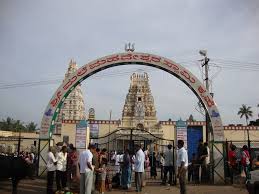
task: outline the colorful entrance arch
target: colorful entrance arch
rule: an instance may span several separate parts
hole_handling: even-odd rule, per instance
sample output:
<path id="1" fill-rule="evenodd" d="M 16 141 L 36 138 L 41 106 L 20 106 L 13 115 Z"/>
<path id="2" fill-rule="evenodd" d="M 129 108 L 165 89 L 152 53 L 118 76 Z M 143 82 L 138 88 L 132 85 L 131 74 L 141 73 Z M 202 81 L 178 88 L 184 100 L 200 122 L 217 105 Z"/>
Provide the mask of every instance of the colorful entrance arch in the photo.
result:
<path id="1" fill-rule="evenodd" d="M 66 98 L 73 89 L 85 79 L 90 76 L 98 72 L 111 67 L 123 65 L 136 64 L 150 66 L 163 70 L 173 75 L 186 84 L 194 93 L 201 101 L 206 109 L 210 117 L 211 122 L 213 131 L 214 140 L 218 141 L 222 141 L 224 137 L 222 121 L 217 107 L 215 102 L 210 94 L 206 89 L 204 85 L 192 73 L 182 66 L 169 59 L 159 56 L 151 54 L 146 53 L 130 52 L 120 53 L 107 56 L 103 57 L 84 65 L 80 68 L 63 82 L 56 91 L 49 102 L 44 113 L 41 124 L 40 138 L 45 139 L 51 138 L 53 130 L 55 125 L 55 121 L 58 114 L 61 106 Z"/>

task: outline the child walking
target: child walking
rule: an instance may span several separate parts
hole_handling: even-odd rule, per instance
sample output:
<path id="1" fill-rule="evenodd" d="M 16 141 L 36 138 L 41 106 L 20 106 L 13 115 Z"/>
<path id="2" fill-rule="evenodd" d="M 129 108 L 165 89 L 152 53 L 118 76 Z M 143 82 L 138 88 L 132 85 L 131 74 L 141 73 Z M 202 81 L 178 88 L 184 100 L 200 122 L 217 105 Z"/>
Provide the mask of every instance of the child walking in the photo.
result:
<path id="1" fill-rule="evenodd" d="M 100 167 L 101 168 L 97 169 L 98 175 L 98 190 L 100 194 L 104 194 L 105 190 L 105 183 L 107 172 L 107 160 L 106 158 L 102 158 L 101 162 Z"/>

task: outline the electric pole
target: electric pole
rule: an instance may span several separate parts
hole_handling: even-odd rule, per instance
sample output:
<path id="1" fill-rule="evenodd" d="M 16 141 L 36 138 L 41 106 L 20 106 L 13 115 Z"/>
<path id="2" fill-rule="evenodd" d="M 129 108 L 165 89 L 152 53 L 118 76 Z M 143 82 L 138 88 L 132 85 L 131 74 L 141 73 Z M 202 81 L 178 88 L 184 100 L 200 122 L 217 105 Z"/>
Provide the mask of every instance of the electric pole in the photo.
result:
<path id="1" fill-rule="evenodd" d="M 208 64 L 210 59 L 207 56 L 207 51 L 205 50 L 200 50 L 199 52 L 203 57 L 204 55 L 204 59 L 201 61 L 203 61 L 202 66 L 203 67 L 205 68 L 205 77 L 204 81 L 205 81 L 206 90 L 210 93 L 209 86 L 209 78 L 208 71 L 209 67 L 208 69 L 209 64 Z M 210 125 L 210 119 L 208 113 L 207 109 L 206 111 L 205 109 L 206 114 L 205 112 L 206 128 L 206 142 L 209 142 L 210 138 L 209 137 L 210 129 L 209 131 Z"/>

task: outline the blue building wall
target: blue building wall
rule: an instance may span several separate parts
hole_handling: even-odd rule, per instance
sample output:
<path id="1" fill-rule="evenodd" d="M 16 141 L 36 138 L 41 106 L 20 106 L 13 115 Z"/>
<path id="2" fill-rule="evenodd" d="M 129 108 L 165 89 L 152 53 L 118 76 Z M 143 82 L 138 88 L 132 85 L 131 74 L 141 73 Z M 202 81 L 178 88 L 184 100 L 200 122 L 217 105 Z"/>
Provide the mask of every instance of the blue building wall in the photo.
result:
<path id="1" fill-rule="evenodd" d="M 197 149 L 198 145 L 200 139 L 203 139 L 203 130 L 202 126 L 191 126 L 189 127 L 188 125 L 187 130 L 187 142 L 188 156 L 189 162 L 192 158 L 192 154 L 195 153 L 195 154 L 197 153 Z"/>

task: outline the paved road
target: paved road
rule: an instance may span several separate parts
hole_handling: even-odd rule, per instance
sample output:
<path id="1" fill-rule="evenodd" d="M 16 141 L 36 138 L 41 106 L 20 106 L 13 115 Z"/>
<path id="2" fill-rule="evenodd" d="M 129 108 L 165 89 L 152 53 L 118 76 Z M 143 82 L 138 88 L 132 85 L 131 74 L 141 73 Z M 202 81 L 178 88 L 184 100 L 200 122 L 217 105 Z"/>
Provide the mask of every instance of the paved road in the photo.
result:
<path id="1" fill-rule="evenodd" d="M 243 188 L 236 188 L 232 186 L 208 186 L 202 185 L 196 186 L 192 185 L 188 185 L 187 188 L 187 194 L 248 194 L 248 192 Z M 41 179 L 29 180 L 31 179 L 25 179 L 27 180 L 22 180 L 19 185 L 18 192 L 18 194 L 44 194 L 46 190 L 46 181 Z M 175 186 L 170 186 L 172 187 L 165 186 L 155 185 L 153 186 L 147 186 L 143 188 L 142 194 L 178 194 L 179 192 L 179 188 Z M 0 194 L 10 194 L 11 192 L 11 182 L 7 181 L 3 181 L 5 182 L 0 182 Z M 133 190 L 127 191 L 119 190 L 114 190 L 110 192 L 105 192 L 108 194 L 116 194 L 137 193 Z"/>
<path id="2" fill-rule="evenodd" d="M 46 181 L 41 179 L 37 179 L 33 180 L 29 179 L 27 179 L 19 182 L 18 189 L 18 194 L 41 194 L 45 193 L 46 189 Z M 0 194 L 8 194 L 12 193 L 11 179 L 10 181 L 6 181 L 0 182 Z"/>

